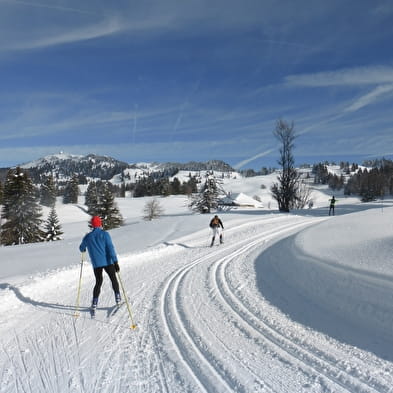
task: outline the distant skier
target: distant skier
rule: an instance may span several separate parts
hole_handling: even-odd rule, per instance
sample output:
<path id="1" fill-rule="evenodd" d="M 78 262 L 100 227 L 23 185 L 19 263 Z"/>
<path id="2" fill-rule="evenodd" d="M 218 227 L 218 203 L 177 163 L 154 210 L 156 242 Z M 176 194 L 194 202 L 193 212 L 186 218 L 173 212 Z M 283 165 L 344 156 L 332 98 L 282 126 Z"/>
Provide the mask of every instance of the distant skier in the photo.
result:
<path id="1" fill-rule="evenodd" d="M 220 218 L 216 215 L 215 215 L 212 220 L 211 220 L 209 225 L 213 232 L 213 235 L 211 243 L 211 248 L 214 244 L 214 243 L 216 235 L 219 235 L 220 244 L 224 243 L 223 242 L 223 236 L 222 231 L 224 228 L 223 224 Z"/>
<path id="2" fill-rule="evenodd" d="M 121 299 L 118 280 L 117 281 L 116 273 L 120 270 L 115 250 L 109 233 L 102 229 L 102 222 L 100 217 L 94 216 L 91 220 L 92 231 L 84 236 L 79 248 L 81 252 L 85 252 L 87 247 L 93 268 L 96 281 L 93 291 L 93 297 L 91 306 L 92 310 L 96 309 L 103 280 L 103 271 L 104 269 L 111 281 L 113 290 L 115 294 L 115 298 L 116 304 L 120 305 Z"/>
<path id="3" fill-rule="evenodd" d="M 329 217 L 331 214 L 332 212 L 332 215 L 335 215 L 335 204 L 337 200 L 335 199 L 334 194 L 330 200 L 329 198 L 330 203 L 329 212 Z"/>

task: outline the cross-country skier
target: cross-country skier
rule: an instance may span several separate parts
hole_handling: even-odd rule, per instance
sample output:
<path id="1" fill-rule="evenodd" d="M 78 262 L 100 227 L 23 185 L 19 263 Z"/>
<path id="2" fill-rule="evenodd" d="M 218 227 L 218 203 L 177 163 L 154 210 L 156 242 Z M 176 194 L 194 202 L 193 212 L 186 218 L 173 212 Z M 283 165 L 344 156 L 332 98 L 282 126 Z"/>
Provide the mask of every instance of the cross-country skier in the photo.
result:
<path id="1" fill-rule="evenodd" d="M 87 247 L 93 268 L 96 281 L 93 291 L 92 310 L 96 309 L 103 280 L 103 271 L 104 269 L 111 281 L 113 290 L 115 294 L 115 298 L 116 304 L 120 304 L 121 300 L 118 281 L 115 273 L 120 270 L 115 250 L 109 233 L 103 230 L 101 218 L 97 216 L 93 216 L 90 222 L 92 229 L 92 231 L 84 236 L 79 248 L 81 252 L 85 252 Z"/>
<path id="2" fill-rule="evenodd" d="M 330 200 L 329 198 L 330 203 L 329 212 L 329 217 L 331 214 L 332 211 L 332 215 L 335 215 L 335 204 L 337 200 L 335 199 L 334 194 Z"/>
<path id="3" fill-rule="evenodd" d="M 214 243 L 216 235 L 219 235 L 219 239 L 221 244 L 223 243 L 223 238 L 222 231 L 224 228 L 223 224 L 220 218 L 216 215 L 215 215 L 212 220 L 211 220 L 209 225 L 213 232 L 213 235 L 211 243 L 211 248 L 214 244 Z"/>

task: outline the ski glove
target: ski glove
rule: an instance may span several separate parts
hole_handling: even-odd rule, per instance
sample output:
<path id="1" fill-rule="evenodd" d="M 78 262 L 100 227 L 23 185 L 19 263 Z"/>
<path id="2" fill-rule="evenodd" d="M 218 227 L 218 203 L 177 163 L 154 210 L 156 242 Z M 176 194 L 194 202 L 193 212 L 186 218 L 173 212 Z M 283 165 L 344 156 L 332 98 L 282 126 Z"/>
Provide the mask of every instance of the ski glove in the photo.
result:
<path id="1" fill-rule="evenodd" d="M 120 271 L 120 268 L 118 262 L 116 262 L 114 263 L 115 269 L 115 271 L 118 272 Z"/>

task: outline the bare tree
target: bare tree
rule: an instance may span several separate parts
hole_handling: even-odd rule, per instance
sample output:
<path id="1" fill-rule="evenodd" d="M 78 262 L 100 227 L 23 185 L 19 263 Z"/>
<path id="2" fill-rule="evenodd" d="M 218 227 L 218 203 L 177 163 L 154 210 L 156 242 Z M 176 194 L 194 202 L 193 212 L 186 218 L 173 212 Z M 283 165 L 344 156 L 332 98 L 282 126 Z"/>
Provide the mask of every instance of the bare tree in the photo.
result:
<path id="1" fill-rule="evenodd" d="M 312 192 L 309 186 L 303 181 L 298 181 L 297 183 L 296 192 L 296 196 L 293 205 L 290 207 L 296 209 L 302 209 L 306 207 L 304 206 L 310 206 L 310 202 L 312 202 L 311 196 Z"/>
<path id="2" fill-rule="evenodd" d="M 297 184 L 300 176 L 294 166 L 294 158 L 292 153 L 294 146 L 294 139 L 296 138 L 293 121 L 290 125 L 281 119 L 276 122 L 276 127 L 273 133 L 275 137 L 280 141 L 281 145 L 279 150 L 280 154 L 280 158 L 278 162 L 282 169 L 280 174 L 278 177 L 278 183 L 274 183 L 271 189 L 273 197 L 278 203 L 279 210 L 283 212 L 289 212 L 291 207 L 295 206 L 297 197 Z"/>
<path id="3" fill-rule="evenodd" d="M 159 202 L 156 198 L 155 198 L 147 202 L 146 203 L 144 209 L 144 219 L 150 221 L 153 219 L 160 217 L 163 213 L 164 211 Z"/>

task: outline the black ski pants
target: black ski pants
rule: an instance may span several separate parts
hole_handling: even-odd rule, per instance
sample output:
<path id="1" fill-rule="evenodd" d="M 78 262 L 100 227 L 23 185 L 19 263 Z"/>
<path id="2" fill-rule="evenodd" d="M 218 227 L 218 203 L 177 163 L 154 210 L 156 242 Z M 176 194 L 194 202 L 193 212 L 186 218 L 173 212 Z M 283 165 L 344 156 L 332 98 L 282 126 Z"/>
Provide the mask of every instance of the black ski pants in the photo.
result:
<path id="1" fill-rule="evenodd" d="M 111 265 L 103 267 L 94 268 L 94 273 L 96 281 L 95 286 L 93 292 L 93 298 L 98 298 L 100 293 L 101 288 L 103 281 L 103 270 L 105 270 L 111 281 L 112 285 L 112 287 L 115 293 L 119 293 L 119 284 L 116 275 L 115 266 L 116 265 L 112 264 Z"/>

